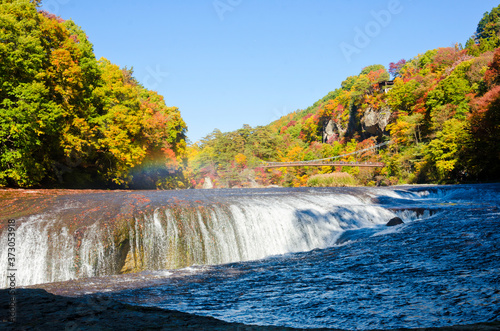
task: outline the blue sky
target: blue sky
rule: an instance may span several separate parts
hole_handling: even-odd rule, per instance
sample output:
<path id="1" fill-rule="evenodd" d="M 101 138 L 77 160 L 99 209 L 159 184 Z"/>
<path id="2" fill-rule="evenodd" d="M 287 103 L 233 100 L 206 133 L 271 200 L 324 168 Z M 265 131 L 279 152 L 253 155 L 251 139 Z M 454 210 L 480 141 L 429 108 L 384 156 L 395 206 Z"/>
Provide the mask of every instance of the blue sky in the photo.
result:
<path id="1" fill-rule="evenodd" d="M 359 74 L 363 67 L 373 64 L 382 64 L 386 66 L 403 58 L 409 59 L 430 49 L 463 43 L 473 34 L 482 15 L 500 3 L 496 1 L 445 0 L 441 1 L 420 0 L 354 1 L 322 0 L 169 0 L 44 0 L 41 7 L 67 19 L 72 19 L 85 30 L 94 47 L 97 58 L 104 57 L 121 66 L 134 67 L 135 76 L 143 85 L 164 95 L 167 105 L 178 107 L 188 126 L 188 137 L 193 143 L 217 128 L 224 132 L 239 129 L 244 123 L 253 126 L 264 125 L 291 111 L 306 108 L 335 88 L 348 76 Z"/>

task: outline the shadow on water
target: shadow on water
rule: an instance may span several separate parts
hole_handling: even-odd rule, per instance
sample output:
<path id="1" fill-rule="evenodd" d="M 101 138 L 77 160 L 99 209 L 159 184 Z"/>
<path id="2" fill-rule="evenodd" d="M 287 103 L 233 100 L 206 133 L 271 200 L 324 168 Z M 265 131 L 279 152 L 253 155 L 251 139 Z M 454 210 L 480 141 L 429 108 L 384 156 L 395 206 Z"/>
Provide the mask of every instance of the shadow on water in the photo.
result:
<path id="1" fill-rule="evenodd" d="M 317 249 L 305 252 L 284 254 L 253 261 L 207 266 L 196 266 L 175 270 L 159 270 L 38 285 L 53 293 L 79 296 L 69 299 L 54 297 L 32 289 L 19 291 L 19 315 L 26 325 L 37 324 L 46 329 L 69 326 L 122 328 L 142 322 L 180 328 L 193 324 L 208 329 L 250 329 L 242 324 L 232 324 L 209 318 L 167 311 L 157 308 L 135 306 L 149 305 L 250 324 L 270 324 L 303 327 L 335 326 L 347 329 L 395 329 L 399 327 L 439 326 L 494 321 L 474 326 L 477 330 L 498 329 L 500 295 L 498 283 L 499 202 L 498 196 L 486 187 L 433 190 L 416 190 L 420 195 L 412 199 L 402 194 L 392 195 L 391 189 L 377 191 L 377 201 L 346 206 L 339 203 L 317 208 L 304 208 L 289 200 L 296 209 L 292 214 L 292 227 L 301 235 L 292 240 Z M 168 201 L 178 206 L 182 196 L 153 192 L 133 193 L 125 192 L 117 195 L 99 200 L 101 205 L 132 203 L 132 208 L 154 208 Z M 210 193 L 193 193 L 185 205 L 209 204 L 222 201 L 238 201 L 238 193 L 221 191 Z M 250 201 L 259 196 L 276 208 L 278 197 L 307 199 L 307 192 L 292 190 L 286 193 L 241 191 Z M 403 218 L 406 224 L 389 229 L 383 225 L 394 214 Z M 5 289 L 0 294 L 0 307 L 7 308 L 9 297 Z M 79 207 L 63 211 L 76 216 L 83 210 Z M 99 215 L 100 211 L 86 212 L 83 217 Z M 353 195 L 359 198 L 368 191 L 358 190 Z M 84 293 L 100 293 L 95 300 Z M 256 231 L 264 225 L 256 221 Z M 282 227 L 278 219 L 273 226 Z M 247 210 L 246 216 L 251 215 L 254 210 Z M 145 329 L 154 324 L 142 324 Z M 370 201 L 364 195 L 361 201 Z M 264 241 L 258 246 L 270 245 Z M 314 200 L 318 192 L 311 193 Z M 84 199 L 78 201 L 87 206 Z M 264 213 L 254 215 L 265 217 Z"/>
<path id="2" fill-rule="evenodd" d="M 15 296 L 11 296 L 7 290 L 0 290 L 0 328 L 4 329 L 19 330 L 33 329 L 38 330 L 139 330 L 183 330 L 187 329 L 204 330 L 293 330 L 289 328 L 267 326 L 251 326 L 238 323 L 230 323 L 210 317 L 197 315 L 153 307 L 144 307 L 122 303 L 112 299 L 108 296 L 98 295 L 90 295 L 78 297 L 66 297 L 52 294 L 40 289 L 17 289 Z M 11 297 L 15 297 L 16 305 L 10 305 Z M 13 315 L 8 314 L 12 309 Z"/>

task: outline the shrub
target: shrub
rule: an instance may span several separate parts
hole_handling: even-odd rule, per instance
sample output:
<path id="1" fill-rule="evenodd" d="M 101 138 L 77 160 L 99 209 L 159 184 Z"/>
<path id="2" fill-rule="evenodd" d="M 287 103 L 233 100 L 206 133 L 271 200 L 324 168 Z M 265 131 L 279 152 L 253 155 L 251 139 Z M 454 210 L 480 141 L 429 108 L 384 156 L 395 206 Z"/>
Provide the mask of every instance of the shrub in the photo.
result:
<path id="1" fill-rule="evenodd" d="M 351 175 L 347 173 L 343 172 L 335 172 L 328 174 L 320 174 L 314 175 L 309 178 L 307 182 L 307 186 L 312 187 L 340 187 L 353 186 L 357 186 L 357 182 L 355 178 Z"/>

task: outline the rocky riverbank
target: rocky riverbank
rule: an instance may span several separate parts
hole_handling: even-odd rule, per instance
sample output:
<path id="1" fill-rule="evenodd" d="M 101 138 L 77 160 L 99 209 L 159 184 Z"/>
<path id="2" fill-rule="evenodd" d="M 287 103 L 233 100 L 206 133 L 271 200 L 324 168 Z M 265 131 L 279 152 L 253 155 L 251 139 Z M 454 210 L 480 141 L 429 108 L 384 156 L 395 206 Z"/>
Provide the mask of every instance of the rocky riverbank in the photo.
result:
<path id="1" fill-rule="evenodd" d="M 279 330 L 284 328 L 248 326 L 241 324 L 235 324 L 222 321 L 209 317 L 203 317 L 175 311 L 149 307 L 142 307 L 125 304 L 100 296 L 65 297 L 52 294 L 42 289 L 17 289 L 16 294 L 16 323 L 8 322 L 9 301 L 11 297 L 7 290 L 0 290 L 0 305 L 1 309 L 0 322 L 0 329 L 27 330 L 182 330 L 186 329 L 197 330 Z"/>
<path id="2" fill-rule="evenodd" d="M 92 295 L 76 297 L 66 297 L 52 294 L 42 289 L 17 289 L 15 295 L 16 303 L 15 307 L 16 319 L 15 323 L 8 322 L 11 297 L 8 290 L 0 290 L 0 329 L 10 330 L 295 330 L 291 328 L 264 326 L 253 326 L 235 323 L 229 323 L 210 317 L 198 316 L 181 312 L 150 307 L 140 307 L 121 303 L 99 295 Z M 473 325 L 438 328 L 425 328 L 412 330 L 451 330 L 483 330 L 500 330 L 500 321 L 491 323 L 481 323 Z"/>

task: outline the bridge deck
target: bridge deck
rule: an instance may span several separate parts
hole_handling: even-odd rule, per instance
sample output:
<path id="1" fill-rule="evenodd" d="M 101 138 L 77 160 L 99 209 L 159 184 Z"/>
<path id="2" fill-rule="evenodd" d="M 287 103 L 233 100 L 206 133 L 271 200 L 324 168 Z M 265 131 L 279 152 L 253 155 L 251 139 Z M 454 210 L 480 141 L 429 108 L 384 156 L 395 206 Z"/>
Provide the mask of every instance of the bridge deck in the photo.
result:
<path id="1" fill-rule="evenodd" d="M 290 162 L 286 163 L 270 163 L 266 165 L 260 166 L 263 168 L 271 168 L 292 167 L 315 166 L 344 166 L 365 167 L 383 167 L 386 165 L 381 162 L 317 162 L 313 163 L 313 162 L 309 163 L 303 162 Z"/>

